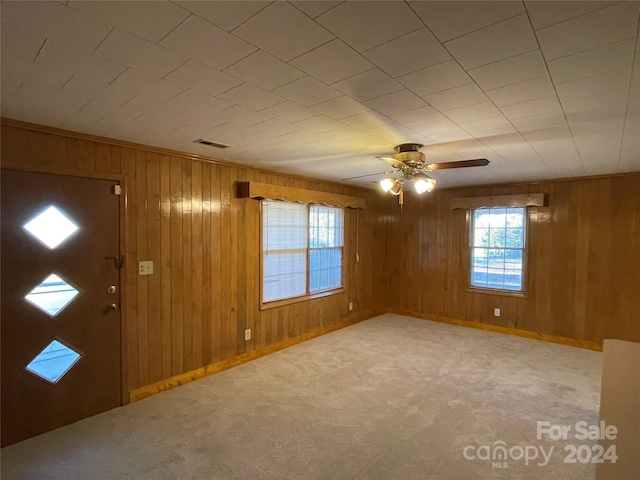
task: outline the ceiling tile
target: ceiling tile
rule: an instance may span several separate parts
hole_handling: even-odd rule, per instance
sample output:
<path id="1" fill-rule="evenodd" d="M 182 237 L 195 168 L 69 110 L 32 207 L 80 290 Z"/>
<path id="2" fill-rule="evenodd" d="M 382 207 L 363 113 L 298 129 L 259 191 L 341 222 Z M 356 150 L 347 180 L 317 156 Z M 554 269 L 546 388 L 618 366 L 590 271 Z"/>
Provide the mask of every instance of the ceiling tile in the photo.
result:
<path id="1" fill-rule="evenodd" d="M 319 104 L 310 107 L 317 112 L 328 116 L 335 119 L 340 119 L 351 116 L 368 111 L 367 107 L 348 96 L 341 95 L 340 96 Z"/>
<path id="2" fill-rule="evenodd" d="M 603 120 L 618 116 L 624 116 L 627 107 L 628 99 L 628 88 L 615 91 L 609 91 L 602 94 L 594 95 L 587 97 L 582 97 L 564 101 L 562 105 L 569 121 L 576 120 L 597 120 L 601 118 Z"/>
<path id="3" fill-rule="evenodd" d="M 419 97 L 407 90 L 401 90 L 364 102 L 367 106 L 385 115 L 391 115 L 426 106 L 426 103 Z"/>
<path id="4" fill-rule="evenodd" d="M 259 50 L 237 62 L 224 70 L 223 72 L 246 81 L 254 85 L 269 91 L 305 76 L 303 72 L 268 54 L 261 50 Z"/>
<path id="5" fill-rule="evenodd" d="M 333 84 L 335 88 L 359 101 L 364 101 L 390 93 L 402 89 L 402 85 L 390 77 L 379 69 L 373 69 Z"/>
<path id="6" fill-rule="evenodd" d="M 511 120 L 512 123 L 518 131 L 523 133 L 528 131 L 537 130 L 548 128 L 557 128 L 566 127 L 567 125 L 566 119 L 562 113 L 552 113 L 550 114 L 542 114 L 523 117 Z"/>
<path id="7" fill-rule="evenodd" d="M 555 114 L 562 115 L 563 111 L 555 94 L 553 96 L 532 100 L 507 106 L 501 108 L 502 113 L 511 120 L 534 115 L 545 114 Z"/>
<path id="8" fill-rule="evenodd" d="M 273 91 L 273 93 L 306 107 L 323 102 L 340 95 L 339 92 L 312 77 L 307 76 L 288 84 Z"/>
<path id="9" fill-rule="evenodd" d="M 341 119 L 341 122 L 354 128 L 358 129 L 365 130 L 386 124 L 388 122 L 388 118 L 377 112 L 370 111 L 349 117 Z"/>
<path id="10" fill-rule="evenodd" d="M 333 36 L 303 13 L 291 5 L 285 2 L 274 2 L 266 8 L 235 29 L 233 33 L 240 37 L 283 60 L 288 61 L 331 40 Z"/>
<path id="11" fill-rule="evenodd" d="M 316 116 L 317 112 L 301 106 L 296 103 L 290 101 L 286 101 L 259 111 L 262 114 L 279 119 L 285 122 L 292 123 L 307 119 Z"/>
<path id="12" fill-rule="evenodd" d="M 179 1 L 175 3 L 180 6 L 221 28 L 228 31 L 232 30 L 267 6 L 269 2 L 261 1 L 253 1 L 245 0 L 241 1 L 233 0 L 218 0 L 214 1 Z"/>
<path id="13" fill-rule="evenodd" d="M 319 115 L 295 123 L 294 126 L 303 128 L 317 133 L 321 133 L 338 129 L 344 127 L 344 124 L 327 116 Z"/>
<path id="14" fill-rule="evenodd" d="M 410 127 L 427 123 L 439 120 L 444 120 L 447 118 L 431 106 L 426 106 L 416 109 L 407 111 L 390 116 L 397 122 L 405 126 Z"/>
<path id="15" fill-rule="evenodd" d="M 319 0 L 304 0 L 300 1 L 292 1 L 288 2 L 295 6 L 306 14 L 313 18 L 314 18 L 343 2 L 341 1 Z"/>
<path id="16" fill-rule="evenodd" d="M 467 73 L 453 60 L 430 67 L 421 70 L 398 78 L 404 85 L 418 95 L 422 96 L 459 86 L 472 83 L 472 80 Z"/>
<path id="17" fill-rule="evenodd" d="M 187 61 L 187 58 L 175 53 L 156 44 L 120 30 L 115 28 L 93 54 L 130 67 L 136 68 L 159 77 L 163 77 Z"/>
<path id="18" fill-rule="evenodd" d="M 434 65 L 451 60 L 451 56 L 431 33 L 425 27 L 381 45 L 365 52 L 364 55 L 375 64 L 391 76 L 398 77 Z"/>
<path id="19" fill-rule="evenodd" d="M 442 111 L 474 104 L 488 101 L 487 97 L 484 93 L 475 83 L 459 86 L 433 94 L 427 95 L 423 97 L 427 102 L 438 110 Z"/>
<path id="20" fill-rule="evenodd" d="M 231 89 L 241 84 L 242 81 L 192 60 L 190 60 L 166 76 L 165 79 L 173 83 L 215 96 Z"/>
<path id="21" fill-rule="evenodd" d="M 375 66 L 351 48 L 338 39 L 334 40 L 311 51 L 301 56 L 290 62 L 290 64 L 298 68 L 324 82 L 330 84 L 373 68 Z"/>
<path id="22" fill-rule="evenodd" d="M 125 66 L 85 52 L 76 47 L 59 43 L 52 40 L 45 43 L 29 69 L 31 76 L 24 79 L 26 87 L 35 82 L 36 77 L 43 87 L 54 86 L 61 91 L 75 93 L 79 96 L 94 96 L 103 88 L 107 86 L 126 70 Z"/>
<path id="23" fill-rule="evenodd" d="M 468 122 L 500 115 L 500 111 L 490 102 L 485 102 L 441 112 L 451 120 L 457 123 Z"/>
<path id="24" fill-rule="evenodd" d="M 416 2 L 411 6 L 441 42 L 449 40 L 494 24 L 525 12 L 522 3 L 511 1 L 432 1 L 430 2 Z"/>
<path id="25" fill-rule="evenodd" d="M 541 1 L 525 1 L 527 11 L 533 26 L 536 30 L 571 19 L 592 11 L 614 4 L 616 2 L 597 1 L 593 0 L 581 1 L 569 0 L 571 1 L 558 0 L 552 1 L 545 0 Z"/>
<path id="26" fill-rule="evenodd" d="M 481 67 L 469 71 L 469 73 L 480 87 L 485 91 L 505 86 L 519 83 L 524 81 L 543 76 L 547 74 L 547 67 L 539 50 L 526 53 Z"/>
<path id="27" fill-rule="evenodd" d="M 420 28 L 424 26 L 421 21 L 404 2 L 357 1 L 359 2 L 345 2 L 320 16 L 315 20 L 356 50 L 361 52 Z"/>
<path id="28" fill-rule="evenodd" d="M 191 16 L 162 40 L 160 45 L 189 57 L 211 67 L 221 70 L 255 51 L 255 47 L 211 24 L 195 16 Z"/>
<path id="29" fill-rule="evenodd" d="M 68 3 L 69 7 L 78 10 L 152 42 L 157 42 L 170 32 L 189 16 L 188 12 L 169 2 L 119 1 L 73 1 Z"/>
<path id="30" fill-rule="evenodd" d="M 450 41 L 444 44 L 447 49 L 465 69 L 471 69 L 536 49 L 538 45 L 534 34 L 527 17 L 523 14 Z"/>
<path id="31" fill-rule="evenodd" d="M 369 129 L 365 132 L 391 143 L 396 144 L 411 142 L 420 143 L 424 137 L 410 129 L 399 124 L 387 123 L 387 124 Z"/>
<path id="32" fill-rule="evenodd" d="M 439 133 L 433 133 L 428 135 L 430 139 L 436 142 L 441 143 L 453 142 L 470 139 L 473 139 L 472 135 L 460 128 L 447 132 Z"/>
<path id="33" fill-rule="evenodd" d="M 192 114 L 204 111 L 212 113 L 216 113 L 227 108 L 233 107 L 230 103 L 198 91 L 188 89 L 183 92 L 159 105 L 157 109 L 158 114 L 165 118 L 182 113 Z"/>
<path id="34" fill-rule="evenodd" d="M 2 14 L 1 19 L 3 24 L 16 26 L 22 29 L 25 34 L 31 34 L 57 40 L 59 42 L 77 46 L 87 52 L 92 52 L 107 35 L 112 30 L 112 26 L 106 23 L 88 16 L 71 8 L 52 2 L 32 2 L 17 1 L 13 2 L 2 2 Z"/>
<path id="35" fill-rule="evenodd" d="M 503 107 L 509 105 L 522 102 L 551 96 L 555 94 L 553 85 L 548 74 L 534 79 L 495 89 L 486 91 L 487 96 L 499 107 Z"/>
<path id="36" fill-rule="evenodd" d="M 2 50 L 1 58 L 2 60 L 1 77 L 2 100 L 5 102 L 7 97 L 12 95 L 18 91 L 23 83 L 30 75 L 33 65 L 33 60 L 37 57 L 39 52 L 47 38 L 27 33 L 19 28 L 9 25 L 2 24 L 0 30 Z"/>
<path id="37" fill-rule="evenodd" d="M 421 125 L 415 125 L 411 127 L 414 131 L 430 137 L 433 135 L 456 131 L 460 130 L 460 127 L 455 123 L 450 120 L 445 118 L 445 119 L 435 121 L 426 123 Z"/>
<path id="38" fill-rule="evenodd" d="M 640 9 L 640 2 L 622 2 L 540 30 L 536 34 L 546 60 L 548 61 L 619 41 L 636 36 L 638 21 L 638 13 Z"/>
<path id="39" fill-rule="evenodd" d="M 630 39 L 624 41 L 547 62 L 554 84 L 558 84 L 598 74 L 620 69 L 627 67 L 632 64 L 635 48 L 635 39 Z"/>
<path id="40" fill-rule="evenodd" d="M 216 128 L 221 125 L 226 125 L 231 129 L 242 126 L 248 126 L 269 120 L 270 117 L 261 113 L 239 106 L 234 106 L 224 110 L 216 114 L 216 124 L 211 127 Z"/>
<path id="41" fill-rule="evenodd" d="M 579 98 L 602 94 L 608 92 L 618 90 L 627 89 L 631 80 L 631 68 L 627 67 L 620 70 L 617 70 L 572 81 L 558 84 L 556 88 L 560 101 L 563 102 Z"/>
<path id="42" fill-rule="evenodd" d="M 248 84 L 244 84 L 234 88 L 234 89 L 218 96 L 219 98 L 253 110 L 260 110 L 274 105 L 283 102 L 283 98 Z"/>
<path id="43" fill-rule="evenodd" d="M 510 121 L 503 116 L 497 116 L 468 122 L 460 123 L 460 127 L 476 137 L 494 136 L 510 134 L 516 131 Z"/>

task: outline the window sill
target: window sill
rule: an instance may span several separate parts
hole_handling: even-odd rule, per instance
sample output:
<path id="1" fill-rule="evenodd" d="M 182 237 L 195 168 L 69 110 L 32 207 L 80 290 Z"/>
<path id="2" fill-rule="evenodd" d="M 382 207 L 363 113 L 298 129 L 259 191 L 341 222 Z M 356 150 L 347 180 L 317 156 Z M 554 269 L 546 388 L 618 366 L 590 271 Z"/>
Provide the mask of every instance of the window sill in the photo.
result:
<path id="1" fill-rule="evenodd" d="M 510 290 L 488 289 L 473 287 L 467 287 L 466 291 L 470 293 L 484 294 L 488 294 L 492 295 L 512 297 L 523 298 L 527 298 L 526 292 L 508 291 Z"/>
<path id="2" fill-rule="evenodd" d="M 337 294 L 341 294 L 346 292 L 345 287 L 339 287 L 341 288 L 321 292 L 310 295 L 308 295 L 297 297 L 279 300 L 266 303 L 261 303 L 259 310 L 266 310 L 270 309 L 307 301 L 321 298 Z"/>

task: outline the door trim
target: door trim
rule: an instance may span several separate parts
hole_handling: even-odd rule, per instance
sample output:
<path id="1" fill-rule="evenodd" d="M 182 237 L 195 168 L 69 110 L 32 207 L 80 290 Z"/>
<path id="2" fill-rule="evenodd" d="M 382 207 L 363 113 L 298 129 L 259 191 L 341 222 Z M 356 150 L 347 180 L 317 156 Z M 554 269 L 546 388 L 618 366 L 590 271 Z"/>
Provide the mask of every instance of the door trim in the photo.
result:
<path id="1" fill-rule="evenodd" d="M 119 247 L 121 254 L 127 251 L 127 220 L 128 200 L 127 177 L 122 174 L 92 172 L 75 169 L 63 170 L 59 168 L 43 165 L 23 164 L 16 162 L 2 162 L 1 169 L 6 170 L 12 170 L 72 177 L 111 181 L 118 181 L 121 187 L 121 192 L 119 200 Z M 123 267 L 119 270 L 120 286 L 120 301 L 121 305 L 120 312 L 120 368 L 121 374 L 120 405 L 130 404 L 130 398 L 128 384 L 128 350 L 127 327 L 128 323 L 126 315 L 128 303 L 128 279 L 125 273 L 126 271 Z M 125 263 L 132 260 L 129 258 L 125 258 Z"/>

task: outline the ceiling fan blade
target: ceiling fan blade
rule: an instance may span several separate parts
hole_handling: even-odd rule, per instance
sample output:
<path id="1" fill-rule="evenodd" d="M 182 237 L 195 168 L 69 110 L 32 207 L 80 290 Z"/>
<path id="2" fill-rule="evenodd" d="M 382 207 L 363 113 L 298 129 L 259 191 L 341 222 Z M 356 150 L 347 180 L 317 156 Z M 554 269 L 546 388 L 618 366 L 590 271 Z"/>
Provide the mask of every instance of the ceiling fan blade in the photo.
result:
<path id="1" fill-rule="evenodd" d="M 393 157 L 387 156 L 376 156 L 376 158 L 380 159 L 388 163 L 397 169 L 401 169 L 406 166 L 404 163 L 398 160 Z"/>
<path id="2" fill-rule="evenodd" d="M 473 159 L 471 160 L 458 161 L 450 162 L 436 163 L 425 165 L 424 169 L 428 171 L 443 170 L 443 169 L 462 168 L 467 167 L 486 166 L 491 162 L 487 159 Z"/>
<path id="3" fill-rule="evenodd" d="M 381 175 L 385 175 L 395 173 L 392 171 L 385 171 L 387 172 L 382 172 L 370 174 L 363 175 L 352 177 L 350 177 L 342 179 L 343 181 L 362 178 L 373 176 Z"/>

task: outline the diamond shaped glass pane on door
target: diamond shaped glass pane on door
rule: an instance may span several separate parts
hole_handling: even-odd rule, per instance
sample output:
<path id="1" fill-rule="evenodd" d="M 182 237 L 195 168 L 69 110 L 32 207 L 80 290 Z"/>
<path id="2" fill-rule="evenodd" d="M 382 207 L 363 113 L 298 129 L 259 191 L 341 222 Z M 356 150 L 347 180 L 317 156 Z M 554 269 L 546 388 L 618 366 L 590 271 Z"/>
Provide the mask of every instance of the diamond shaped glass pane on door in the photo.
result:
<path id="1" fill-rule="evenodd" d="M 52 317 L 56 315 L 72 302 L 72 301 L 80 292 L 57 275 L 52 273 L 30 292 L 24 297 L 27 301 Z"/>
<path id="2" fill-rule="evenodd" d="M 26 366 L 26 370 L 51 383 L 55 383 L 62 378 L 81 357 L 80 354 L 55 339 L 48 345 Z"/>
<path id="3" fill-rule="evenodd" d="M 79 228 L 71 219 L 54 206 L 49 207 L 25 224 L 23 228 L 39 241 L 50 249 L 55 249 L 76 232 Z"/>

